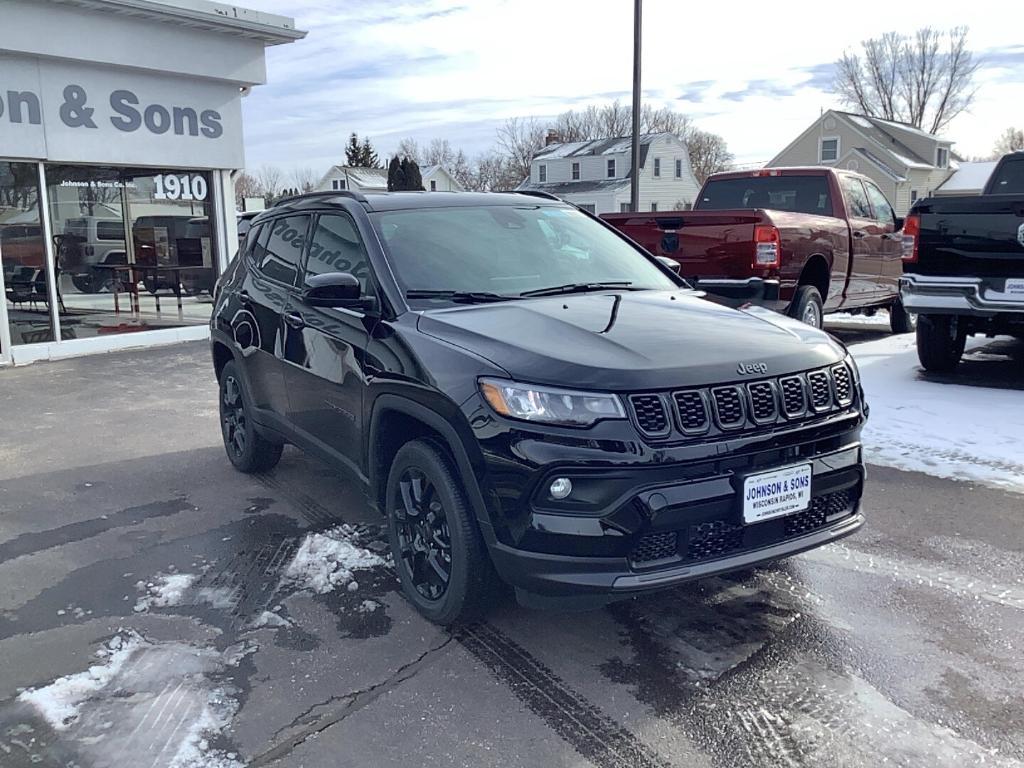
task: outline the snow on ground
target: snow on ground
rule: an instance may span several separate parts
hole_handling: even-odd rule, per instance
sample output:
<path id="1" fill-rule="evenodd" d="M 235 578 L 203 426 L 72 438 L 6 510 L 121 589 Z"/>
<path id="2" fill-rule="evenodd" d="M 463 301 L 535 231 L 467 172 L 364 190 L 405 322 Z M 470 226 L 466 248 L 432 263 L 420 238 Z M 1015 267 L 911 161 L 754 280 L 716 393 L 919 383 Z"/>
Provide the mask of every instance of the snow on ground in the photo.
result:
<path id="1" fill-rule="evenodd" d="M 182 604 L 185 592 L 190 589 L 197 577 L 193 574 L 173 574 L 169 575 L 159 574 L 150 582 L 138 582 L 135 587 L 146 594 L 139 598 L 134 607 L 134 612 L 144 612 L 153 607 L 162 607 Z"/>
<path id="2" fill-rule="evenodd" d="M 18 700 L 32 707 L 36 713 L 74 744 L 87 765 L 145 765 L 151 768 L 242 768 L 242 764 L 235 753 L 211 747 L 211 742 L 229 726 L 239 706 L 231 689 L 214 682 L 230 666 L 236 665 L 247 649 L 230 648 L 222 653 L 208 647 L 199 647 L 180 642 L 152 642 L 132 631 L 123 631 L 97 653 L 103 660 L 87 670 L 56 679 L 49 685 L 21 692 Z"/>
<path id="3" fill-rule="evenodd" d="M 1024 492 L 1024 391 L 960 385 L 922 379 L 913 334 L 906 334 L 851 346 L 851 351 L 858 363 L 871 414 L 863 433 L 866 462 L 960 480 L 975 481 Z M 992 342 L 984 339 L 970 339 L 967 350 Z"/>
<path id="4" fill-rule="evenodd" d="M 837 313 L 826 315 L 824 319 L 826 328 L 833 325 L 842 326 L 867 326 L 868 329 L 875 328 L 882 330 L 888 330 L 890 327 L 890 318 L 888 310 L 878 310 L 876 313 L 870 316 L 863 314 Z"/>
<path id="5" fill-rule="evenodd" d="M 352 591 L 358 586 L 354 580 L 354 571 L 370 569 L 386 565 L 384 558 L 351 542 L 351 530 L 343 524 L 321 533 L 308 534 L 284 572 L 284 581 L 293 583 L 301 589 L 308 589 L 320 594 L 328 593 L 337 587 L 344 586 Z"/>

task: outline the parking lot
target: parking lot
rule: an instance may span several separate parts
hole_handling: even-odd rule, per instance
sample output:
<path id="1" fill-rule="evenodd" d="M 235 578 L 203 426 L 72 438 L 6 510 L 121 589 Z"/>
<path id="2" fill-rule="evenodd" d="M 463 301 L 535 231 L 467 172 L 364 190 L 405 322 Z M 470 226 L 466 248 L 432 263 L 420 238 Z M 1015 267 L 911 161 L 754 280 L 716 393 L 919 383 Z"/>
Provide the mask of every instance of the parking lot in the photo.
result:
<path id="1" fill-rule="evenodd" d="M 1005 340 L 976 340 L 954 382 L 921 376 L 900 341 L 859 322 L 835 327 L 859 356 L 874 414 L 904 412 L 907 423 L 930 423 L 912 409 L 943 396 L 978 414 L 966 441 L 941 445 L 951 420 L 928 430 L 866 431 L 868 526 L 856 537 L 758 570 L 705 581 L 586 613 L 545 613 L 500 602 L 487 622 L 448 633 L 422 620 L 398 594 L 377 519 L 341 477 L 291 448 L 275 470 L 252 478 L 235 472 L 223 455 L 207 348 L 203 343 L 34 365 L 0 373 L 0 508 L 0 762 L 5 766 L 354 766 L 377 765 L 712 766 L 1007 766 L 1024 764 L 1024 586 L 1020 441 L 999 442 L 1022 427 L 1021 348 Z M 904 380 L 918 388 L 900 404 L 891 399 Z M 995 438 L 971 443 L 988 423 Z"/>

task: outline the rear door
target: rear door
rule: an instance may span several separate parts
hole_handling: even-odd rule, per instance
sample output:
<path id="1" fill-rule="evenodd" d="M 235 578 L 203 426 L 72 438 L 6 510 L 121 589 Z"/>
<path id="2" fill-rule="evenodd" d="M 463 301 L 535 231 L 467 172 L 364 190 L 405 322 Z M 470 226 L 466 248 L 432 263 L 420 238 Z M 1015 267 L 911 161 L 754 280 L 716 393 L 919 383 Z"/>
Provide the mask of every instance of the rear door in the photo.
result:
<path id="1" fill-rule="evenodd" d="M 872 208 L 873 218 L 881 232 L 879 245 L 879 271 L 876 281 L 877 290 L 881 293 L 890 295 L 895 298 L 898 293 L 899 280 L 902 273 L 902 254 L 901 239 L 896 230 L 896 217 L 891 205 L 880 189 L 870 181 L 863 181 Z"/>
<path id="2" fill-rule="evenodd" d="M 882 269 L 881 245 L 883 232 L 874 217 L 864 185 L 859 178 L 840 173 L 839 178 L 846 204 L 847 216 L 851 234 L 850 253 L 851 262 L 849 283 L 845 305 L 858 305 L 871 302 L 880 291 L 877 281 Z"/>
<path id="3" fill-rule="evenodd" d="M 370 319 L 361 312 L 347 309 L 309 306 L 297 292 L 289 302 L 285 316 L 285 381 L 289 395 L 289 419 L 291 425 L 316 445 L 360 473 L 363 423 L 363 400 L 366 383 L 364 364 Z M 313 276 L 333 272 L 351 273 L 360 280 L 363 295 L 373 295 L 367 254 L 353 219 L 343 212 L 320 213 L 314 224 L 302 277 L 302 284 Z"/>
<path id="4" fill-rule="evenodd" d="M 263 225 L 253 248 L 249 267 L 237 295 L 240 306 L 231 321 L 237 341 L 242 336 L 250 388 L 256 407 L 271 411 L 282 419 L 288 415 L 288 404 L 283 367 L 283 316 L 291 294 L 297 289 L 302 251 L 306 241 L 311 216 L 307 215 L 292 215 L 273 219 Z"/>

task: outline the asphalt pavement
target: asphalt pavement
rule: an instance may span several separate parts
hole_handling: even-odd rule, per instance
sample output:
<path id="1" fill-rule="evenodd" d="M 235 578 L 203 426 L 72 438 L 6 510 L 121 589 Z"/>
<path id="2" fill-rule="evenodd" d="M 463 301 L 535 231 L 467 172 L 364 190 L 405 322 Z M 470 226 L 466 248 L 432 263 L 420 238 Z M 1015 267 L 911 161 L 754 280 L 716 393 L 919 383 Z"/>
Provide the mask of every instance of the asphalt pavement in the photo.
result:
<path id="1" fill-rule="evenodd" d="M 289 447 L 275 470 L 252 478 L 233 471 L 220 446 L 214 383 L 205 344 L 87 357 L 0 372 L 0 766 L 26 766 L 215 766 L 598 766 L 830 766 L 1024 766 L 1024 497 L 977 485 L 871 466 L 866 495 L 867 527 L 851 539 L 758 570 L 707 580 L 586 613 L 550 613 L 498 602 L 488 622 L 448 632 L 423 621 L 402 599 L 387 566 L 355 571 L 345 586 L 319 595 L 289 577 L 289 565 L 317 532 L 381 552 L 380 522 L 345 478 Z M 850 343 L 877 336 L 855 328 Z M 971 380 L 983 387 L 986 373 L 974 367 Z"/>

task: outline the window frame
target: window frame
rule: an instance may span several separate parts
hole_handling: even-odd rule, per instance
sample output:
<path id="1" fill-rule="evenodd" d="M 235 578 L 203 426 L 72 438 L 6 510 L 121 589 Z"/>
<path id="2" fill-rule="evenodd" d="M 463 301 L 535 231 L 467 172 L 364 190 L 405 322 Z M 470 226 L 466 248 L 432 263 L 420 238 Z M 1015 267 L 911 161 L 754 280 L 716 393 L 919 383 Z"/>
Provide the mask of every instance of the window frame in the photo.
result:
<path id="1" fill-rule="evenodd" d="M 571 178 L 574 182 L 581 179 L 581 163 L 578 161 L 572 161 L 571 164 Z"/>
<path id="2" fill-rule="evenodd" d="M 661 158 L 656 156 L 653 160 L 653 177 L 657 178 L 661 178 Z"/>
<path id="3" fill-rule="evenodd" d="M 859 177 L 846 175 L 840 176 L 840 186 L 843 196 L 847 217 L 873 221 L 872 214 L 872 206 L 863 182 Z M 867 215 L 854 214 L 852 210 L 852 199 L 847 188 L 847 183 L 854 183 L 859 185 L 864 195 L 864 201 L 867 205 Z"/>
<path id="4" fill-rule="evenodd" d="M 432 179 L 431 179 L 429 183 L 430 183 L 430 191 L 434 192 L 437 191 L 437 184 L 436 180 Z"/>
<path id="5" fill-rule="evenodd" d="M 547 165 L 543 163 L 538 164 L 538 183 L 546 183 L 547 179 Z"/>
<path id="6" fill-rule="evenodd" d="M 607 160 L 606 167 L 606 178 L 616 178 L 617 172 L 616 158 L 611 158 Z"/>
<path id="7" fill-rule="evenodd" d="M 821 136 L 819 139 L 819 152 L 818 150 L 819 163 L 823 164 L 828 163 L 837 163 L 841 154 L 841 140 L 839 136 Z M 824 146 L 827 141 L 835 141 L 835 156 L 827 161 L 824 157 Z"/>
<path id="8" fill-rule="evenodd" d="M 938 146 L 936 148 L 936 167 L 943 169 L 949 169 L 949 160 L 950 152 L 948 147 Z M 942 159 L 944 153 L 944 162 Z"/>
<path id="9" fill-rule="evenodd" d="M 682 159 L 676 157 L 675 162 L 675 178 L 682 178 Z"/>
<path id="10" fill-rule="evenodd" d="M 652 201 L 650 205 L 650 212 L 658 212 L 658 205 L 657 201 Z"/>
<path id="11" fill-rule="evenodd" d="M 299 278 L 304 275 L 303 268 L 309 244 L 310 229 L 315 218 L 315 214 L 308 212 L 287 212 L 261 222 L 261 237 L 264 229 L 267 234 L 267 241 L 264 245 L 264 253 L 273 233 L 274 223 L 282 219 L 302 217 L 306 219 L 306 232 L 302 248 L 299 254 L 299 258 L 295 265 L 296 269 L 296 280 L 290 284 L 268 274 L 261 269 L 258 261 L 251 259 L 251 267 L 262 278 L 287 288 L 292 291 L 297 292 L 301 289 Z"/>
<path id="12" fill-rule="evenodd" d="M 866 195 L 874 216 L 874 220 L 880 224 L 883 224 L 881 217 L 880 219 L 870 191 L 872 188 L 877 192 L 881 200 L 885 200 L 889 213 L 889 219 L 883 223 L 890 226 L 891 224 L 895 230 L 896 216 L 895 211 L 882 190 L 872 181 L 866 180 L 862 180 Z"/>
<path id="13" fill-rule="evenodd" d="M 378 283 L 367 243 L 355 219 L 349 212 L 342 209 L 317 211 L 310 215 L 311 220 L 307 235 L 306 245 L 303 251 L 300 272 L 300 291 L 307 285 L 308 263 L 310 255 L 310 249 L 321 219 L 325 217 L 336 217 L 348 220 L 363 252 L 367 269 L 366 286 L 362 291 L 364 296 L 380 297 L 383 293 Z M 344 311 L 352 311 L 358 314 L 364 314 L 358 310 L 346 308 L 335 308 Z"/>

